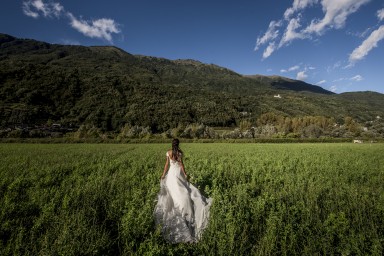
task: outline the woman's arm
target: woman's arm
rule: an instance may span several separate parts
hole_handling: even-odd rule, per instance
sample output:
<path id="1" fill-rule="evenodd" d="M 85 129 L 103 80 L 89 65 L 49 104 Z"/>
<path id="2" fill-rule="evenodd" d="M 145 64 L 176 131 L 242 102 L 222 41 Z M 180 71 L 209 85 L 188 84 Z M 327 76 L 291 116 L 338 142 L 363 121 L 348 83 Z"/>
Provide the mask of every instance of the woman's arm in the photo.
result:
<path id="1" fill-rule="evenodd" d="M 164 179 L 167 171 L 168 171 L 169 162 L 169 158 L 167 155 L 166 162 L 164 168 L 163 175 L 162 173 L 161 179 Z"/>
<path id="2" fill-rule="evenodd" d="M 184 175 L 187 180 L 187 174 L 186 174 L 184 165 L 181 159 L 180 161 L 181 169 L 184 174 Z"/>

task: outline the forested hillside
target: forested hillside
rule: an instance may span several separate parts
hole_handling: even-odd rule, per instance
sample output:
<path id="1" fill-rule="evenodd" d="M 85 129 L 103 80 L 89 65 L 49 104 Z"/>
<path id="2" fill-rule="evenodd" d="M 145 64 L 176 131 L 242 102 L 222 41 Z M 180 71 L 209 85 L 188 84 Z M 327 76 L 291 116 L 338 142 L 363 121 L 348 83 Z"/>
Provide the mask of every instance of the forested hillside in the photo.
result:
<path id="1" fill-rule="evenodd" d="M 66 127 L 79 132 L 92 128 L 99 133 L 130 133 L 133 127 L 142 134 L 153 134 L 168 133 L 177 128 L 180 135 L 188 127 L 197 127 L 201 126 L 229 128 L 242 127 L 248 129 L 265 125 L 260 120 L 266 116 L 277 116 L 280 121 L 283 117 L 291 123 L 294 118 L 317 117 L 313 125 L 325 118 L 332 125 L 344 125 L 346 117 L 363 126 L 370 122 L 372 128 L 379 118 L 384 116 L 384 95 L 373 92 L 359 92 L 340 94 L 335 94 L 322 88 L 299 81 L 279 77 L 253 76 L 243 76 L 225 68 L 192 60 L 171 60 L 130 54 L 115 47 L 90 47 L 57 45 L 0 34 L 0 124 L 2 131 L 1 136 L 8 136 L 10 131 L 16 127 L 23 128 L 53 126 Z M 291 126 L 284 132 L 279 132 L 276 118 L 266 124 L 275 126 L 275 131 L 285 134 L 296 133 Z"/>

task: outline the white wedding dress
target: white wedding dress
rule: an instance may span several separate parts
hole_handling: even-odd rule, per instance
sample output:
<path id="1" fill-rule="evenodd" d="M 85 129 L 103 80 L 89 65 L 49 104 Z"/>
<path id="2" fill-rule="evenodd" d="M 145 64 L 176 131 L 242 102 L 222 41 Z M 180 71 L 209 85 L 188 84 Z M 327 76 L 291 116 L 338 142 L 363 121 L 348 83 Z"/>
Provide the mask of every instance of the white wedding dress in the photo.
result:
<path id="1" fill-rule="evenodd" d="M 165 178 L 160 181 L 161 188 L 158 197 L 157 204 L 154 211 L 156 223 L 162 225 L 162 232 L 165 239 L 172 243 L 189 242 L 195 242 L 200 238 L 203 231 L 208 224 L 209 210 L 212 203 L 212 198 L 205 198 L 198 189 L 187 181 L 182 173 L 180 164 L 170 158 L 167 151 L 166 156 L 169 158 L 170 166 L 167 174 Z"/>

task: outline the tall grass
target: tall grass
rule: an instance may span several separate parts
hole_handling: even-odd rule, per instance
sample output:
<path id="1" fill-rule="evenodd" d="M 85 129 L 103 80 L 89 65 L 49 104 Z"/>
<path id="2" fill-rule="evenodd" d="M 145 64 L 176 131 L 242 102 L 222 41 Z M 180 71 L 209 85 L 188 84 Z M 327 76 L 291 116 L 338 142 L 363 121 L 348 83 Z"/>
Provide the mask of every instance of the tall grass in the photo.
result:
<path id="1" fill-rule="evenodd" d="M 153 211 L 168 144 L 132 144 L 128 145 L 94 144 L 47 144 L 0 144 L 0 255 L 129 255 L 136 254 L 159 255 L 240 255 L 244 254 L 261 255 L 314 255 L 318 254 L 365 255 L 382 255 L 384 251 L 384 144 L 361 145 L 343 144 L 221 144 L 180 144 L 185 153 L 186 170 L 192 177 L 191 182 L 195 184 L 207 195 L 215 199 L 211 210 L 210 223 L 200 243 L 171 245 L 164 241 L 153 219 Z"/>

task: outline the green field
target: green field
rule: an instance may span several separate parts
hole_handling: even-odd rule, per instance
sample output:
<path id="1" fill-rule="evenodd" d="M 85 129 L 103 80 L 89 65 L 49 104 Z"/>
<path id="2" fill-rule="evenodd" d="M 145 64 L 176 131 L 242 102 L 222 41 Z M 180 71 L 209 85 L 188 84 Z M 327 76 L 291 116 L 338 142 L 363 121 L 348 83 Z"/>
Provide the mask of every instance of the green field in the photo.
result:
<path id="1" fill-rule="evenodd" d="M 214 198 L 209 225 L 200 243 L 171 245 L 165 242 L 154 224 L 153 211 L 168 144 L 0 144 L 1 163 L 0 168 L 0 255 L 171 255 L 368 255 L 382 255 L 384 251 L 384 144 L 210 144 L 180 143 L 185 155 L 186 172 L 193 177 L 191 181 L 207 195 Z"/>

